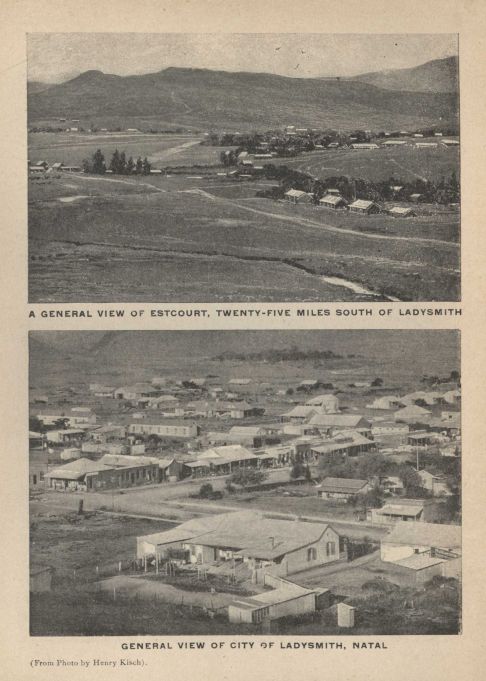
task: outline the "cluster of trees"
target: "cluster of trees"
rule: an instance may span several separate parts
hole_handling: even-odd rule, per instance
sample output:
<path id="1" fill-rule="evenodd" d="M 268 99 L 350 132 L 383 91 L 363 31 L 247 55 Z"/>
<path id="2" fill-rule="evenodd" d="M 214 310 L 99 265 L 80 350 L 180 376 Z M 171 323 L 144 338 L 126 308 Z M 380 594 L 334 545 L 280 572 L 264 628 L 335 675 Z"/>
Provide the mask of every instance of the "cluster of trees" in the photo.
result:
<path id="1" fill-rule="evenodd" d="M 291 346 L 290 348 L 265 350 L 257 352 L 243 353 L 228 351 L 221 354 L 213 358 L 213 360 L 222 361 L 251 361 L 258 362 L 275 363 L 295 361 L 310 361 L 336 359 L 343 359 L 343 356 L 336 353 L 330 350 L 302 350 L 295 346 Z"/>
<path id="2" fill-rule="evenodd" d="M 149 175 L 151 170 L 151 165 L 146 157 L 143 159 L 139 156 L 135 162 L 132 156 L 127 157 L 125 151 L 119 152 L 117 148 L 113 154 L 108 167 L 113 174 L 122 175 Z M 83 170 L 85 173 L 102 175 L 106 173 L 107 168 L 104 155 L 99 148 L 90 158 L 83 161 Z"/>
<path id="3" fill-rule="evenodd" d="M 456 370 L 452 370 L 449 375 L 450 376 L 440 377 L 436 375 L 422 375 L 421 382 L 431 387 L 449 383 L 457 383 L 459 387 L 461 384 L 461 376 L 460 372 Z"/>
<path id="4" fill-rule="evenodd" d="M 404 181 L 394 176 L 382 181 L 372 181 L 343 175 L 326 178 L 325 180 L 316 180 L 305 173 L 283 166 L 276 166 L 272 164 L 265 164 L 262 174 L 268 179 L 277 180 L 280 185 L 257 193 L 259 197 L 278 199 L 283 198 L 284 194 L 291 188 L 307 192 L 313 194 L 314 203 L 318 204 L 329 188 L 337 189 L 346 200 L 351 202 L 357 199 L 364 199 L 379 202 L 394 200 L 408 201 L 413 194 L 420 194 L 420 201 L 424 203 L 436 203 L 445 205 L 460 202 L 460 186 L 454 170 L 449 177 L 443 177 L 437 182 L 427 181 L 417 178 L 410 181 Z M 397 194 L 393 188 L 400 185 L 401 189 Z"/>

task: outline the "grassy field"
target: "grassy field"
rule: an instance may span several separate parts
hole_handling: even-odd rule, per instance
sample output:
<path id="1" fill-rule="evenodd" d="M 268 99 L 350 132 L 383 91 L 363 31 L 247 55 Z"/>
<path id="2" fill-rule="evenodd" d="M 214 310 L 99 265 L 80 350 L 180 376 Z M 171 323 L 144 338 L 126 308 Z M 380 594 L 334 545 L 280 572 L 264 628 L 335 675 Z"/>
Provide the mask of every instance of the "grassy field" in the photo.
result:
<path id="1" fill-rule="evenodd" d="M 155 167 L 177 165 L 219 164 L 221 148 L 201 145 L 202 136 L 175 134 L 133 134 L 121 132 L 119 133 L 29 133 L 28 138 L 28 148 L 29 158 L 34 162 L 45 160 L 49 163 L 62 162 L 66 165 L 81 165 L 84 159 L 90 158 L 97 149 L 101 149 L 108 164 L 115 149 L 125 151 L 127 158 L 131 155 L 135 159 L 139 156 L 148 158 Z"/>
<path id="2" fill-rule="evenodd" d="M 272 162 L 279 165 L 286 165 L 321 179 L 328 177 L 344 175 L 375 181 L 386 180 L 392 176 L 402 181 L 412 181 L 419 178 L 433 181 L 440 180 L 441 176 L 450 176 L 453 170 L 458 178 L 460 174 L 460 153 L 458 148 L 441 146 L 435 148 L 418 149 L 412 146 L 381 148 L 374 150 L 361 150 L 343 149 L 308 152 L 296 158 L 284 159 L 276 159 Z M 425 138 L 419 141 L 437 141 L 436 137 L 430 140 Z"/>
<path id="3" fill-rule="evenodd" d="M 114 178 L 74 175 L 47 182 L 30 181 L 29 231 L 31 264 L 30 277 L 30 301 L 162 301 L 301 300 L 306 301 L 369 300 L 371 291 L 377 296 L 390 295 L 405 300 L 455 300 L 458 296 L 459 249 L 451 240 L 457 240 L 457 214 L 442 214 L 436 218 L 417 218 L 417 223 L 404 220 L 356 216 L 344 217 L 309 207 L 298 207 L 262 199 L 248 198 L 249 184 L 233 189 L 240 198 L 216 197 L 216 192 L 227 192 L 229 185 L 220 178 L 209 179 L 195 175 L 153 178 Z M 368 289 L 368 293 L 347 288 L 346 279 Z M 325 276 L 344 278 L 344 287 L 326 281 Z"/>

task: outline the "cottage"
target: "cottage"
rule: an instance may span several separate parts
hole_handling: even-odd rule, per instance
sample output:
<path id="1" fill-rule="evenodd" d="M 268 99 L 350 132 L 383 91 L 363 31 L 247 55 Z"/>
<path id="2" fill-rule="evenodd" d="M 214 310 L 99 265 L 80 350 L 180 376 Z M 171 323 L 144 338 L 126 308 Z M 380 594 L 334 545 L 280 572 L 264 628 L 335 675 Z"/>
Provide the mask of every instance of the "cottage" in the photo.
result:
<path id="1" fill-rule="evenodd" d="M 167 555 L 174 548 L 181 548 L 188 552 L 188 562 L 207 566 L 234 560 L 234 565 L 243 563 L 256 581 L 263 580 L 265 573 L 283 577 L 339 560 L 342 556 L 340 549 L 340 538 L 337 532 L 328 524 L 269 519 L 254 510 L 222 514 L 188 521 L 169 531 L 137 538 L 137 556 L 141 558 Z"/>
<path id="2" fill-rule="evenodd" d="M 379 205 L 372 201 L 362 199 L 358 199 L 349 205 L 349 211 L 362 214 L 367 214 L 367 215 L 380 213 L 380 209 Z"/>
<path id="3" fill-rule="evenodd" d="M 413 209 L 409 207 L 401 207 L 395 206 L 389 209 L 388 214 L 393 217 L 416 217 L 417 215 Z"/>
<path id="4" fill-rule="evenodd" d="M 285 199 L 290 202 L 294 204 L 302 204 L 300 203 L 307 204 L 312 203 L 313 199 L 313 194 L 302 191 L 293 189 L 291 189 L 285 193 Z"/>
<path id="5" fill-rule="evenodd" d="M 360 433 L 355 431 L 340 431 L 331 439 L 309 444 L 308 453 L 313 460 L 331 462 L 338 457 L 343 461 L 348 457 L 357 456 L 372 450 L 375 448 L 375 443 L 365 437 Z"/>
<path id="6" fill-rule="evenodd" d="M 345 501 L 358 494 L 365 494 L 370 491 L 371 487 L 367 480 L 340 478 L 326 477 L 318 487 L 318 495 L 321 499 Z"/>
<path id="7" fill-rule="evenodd" d="M 336 209 L 344 209 L 348 207 L 348 203 L 343 197 L 328 194 L 319 200 L 319 205 L 327 208 Z"/>
<path id="8" fill-rule="evenodd" d="M 369 512 L 369 519 L 373 524 L 392 525 L 400 521 L 404 521 L 412 523 L 421 522 L 427 522 L 437 519 L 437 508 L 433 501 L 428 499 L 415 499 L 401 498 L 396 500 L 388 500 L 382 508 L 378 509 L 371 509 Z"/>
<path id="9" fill-rule="evenodd" d="M 83 439 L 87 432 L 83 429 L 66 428 L 68 429 L 53 430 L 46 432 L 46 439 L 48 443 L 55 444 L 64 444 L 73 442 L 77 442 Z"/>
<path id="10" fill-rule="evenodd" d="M 331 394 L 322 394 L 314 397 L 307 400 L 305 404 L 306 406 L 319 407 L 319 413 L 330 414 L 336 414 L 340 412 L 339 405 L 339 399 L 335 395 Z"/>

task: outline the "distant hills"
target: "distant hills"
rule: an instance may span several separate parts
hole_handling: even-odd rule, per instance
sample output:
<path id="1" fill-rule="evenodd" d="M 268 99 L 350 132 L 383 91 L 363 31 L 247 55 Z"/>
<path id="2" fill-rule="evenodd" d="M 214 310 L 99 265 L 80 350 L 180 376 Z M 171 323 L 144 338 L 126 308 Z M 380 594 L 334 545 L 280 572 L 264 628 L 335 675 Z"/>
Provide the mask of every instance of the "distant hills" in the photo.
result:
<path id="1" fill-rule="evenodd" d="M 458 59 L 454 56 L 430 61 L 414 68 L 394 69 L 356 75 L 352 80 L 363 82 L 385 89 L 399 91 L 438 93 L 456 93 L 458 89 Z"/>
<path id="2" fill-rule="evenodd" d="M 157 73 L 131 76 L 119 76 L 91 70 L 63 83 L 43 87 L 38 83 L 30 84 L 28 90 L 28 116 L 30 125 L 40 121 L 54 121 L 61 117 L 79 119 L 87 125 L 91 122 L 108 125 L 111 120 L 123 118 L 170 122 L 174 124 L 233 130 L 240 129 L 266 129 L 291 124 L 314 127 L 381 129 L 415 128 L 439 123 L 455 124 L 457 117 L 457 92 L 395 91 L 367 82 L 366 78 L 377 79 L 379 74 L 370 74 L 353 79 L 292 78 L 263 73 L 231 72 L 184 68 L 168 68 Z"/>

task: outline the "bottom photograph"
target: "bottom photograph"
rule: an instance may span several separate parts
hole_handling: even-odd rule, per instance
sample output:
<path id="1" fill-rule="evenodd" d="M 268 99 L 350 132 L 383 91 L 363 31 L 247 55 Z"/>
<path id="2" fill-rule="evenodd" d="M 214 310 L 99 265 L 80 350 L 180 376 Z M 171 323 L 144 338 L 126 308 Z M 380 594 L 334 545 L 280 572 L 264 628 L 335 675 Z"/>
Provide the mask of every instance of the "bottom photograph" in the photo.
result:
<path id="1" fill-rule="evenodd" d="M 245 331 L 31 332 L 29 338 L 30 635 L 35 636 L 221 635 L 447 635 L 461 633 L 461 405 L 460 336 L 458 331 L 359 330 Z"/>

